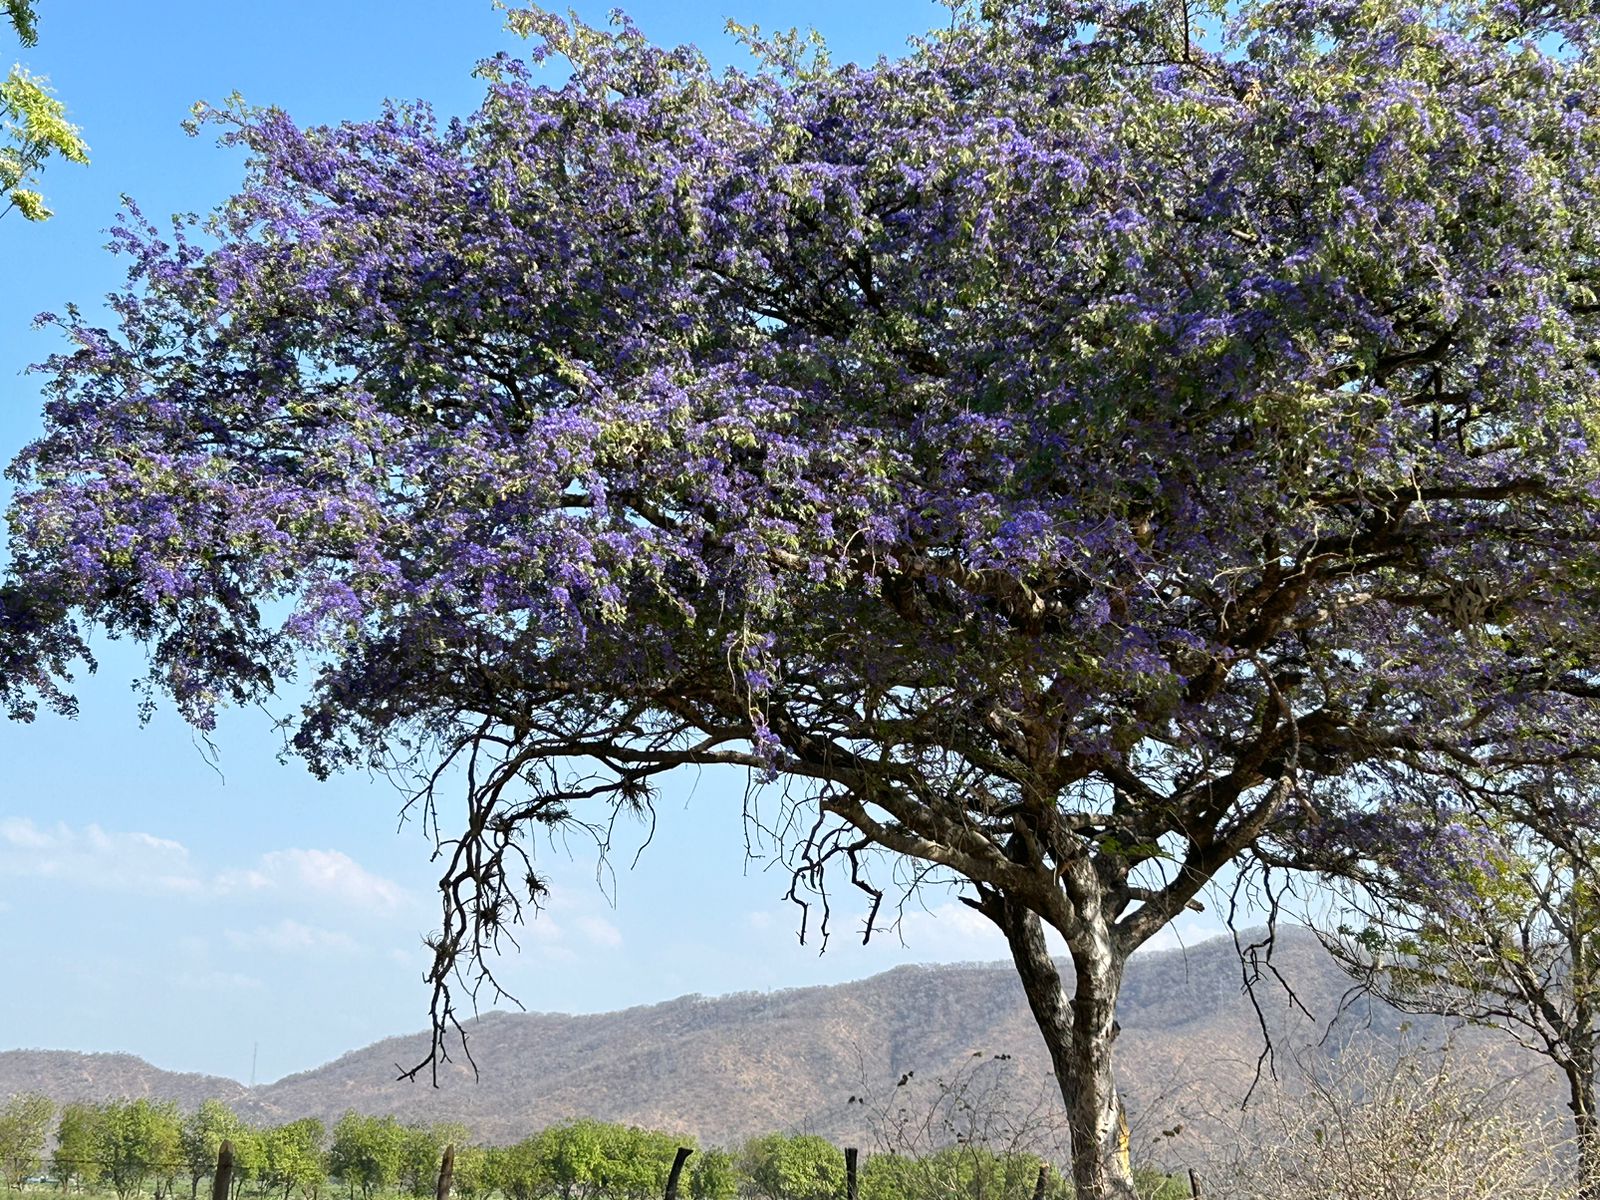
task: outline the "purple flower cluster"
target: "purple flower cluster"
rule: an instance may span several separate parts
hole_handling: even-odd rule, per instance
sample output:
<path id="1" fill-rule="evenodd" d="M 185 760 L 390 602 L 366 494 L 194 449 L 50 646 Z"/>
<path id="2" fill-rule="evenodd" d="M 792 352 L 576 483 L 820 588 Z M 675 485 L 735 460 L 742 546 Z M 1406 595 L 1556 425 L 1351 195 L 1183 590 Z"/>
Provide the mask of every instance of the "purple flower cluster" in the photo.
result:
<path id="1" fill-rule="evenodd" d="M 1096 779 L 1130 812 L 1077 826 L 1122 847 L 1227 824 L 1282 776 L 1341 778 L 1359 762 L 1495 765 L 1592 750 L 1600 501 L 1596 364 L 1600 89 L 1584 50 L 1550 50 L 1552 31 L 1588 36 L 1523 7 L 1270 0 L 1242 5 L 1220 51 L 1177 43 L 1140 5 L 1011 3 L 993 22 L 965 16 L 902 59 L 833 69 L 768 46 L 762 70 L 715 73 L 698 53 L 523 12 L 534 60 L 567 57 L 571 78 L 547 84 L 506 55 L 481 64 L 488 93 L 471 119 L 442 124 L 423 106 L 393 105 L 369 123 L 303 128 L 279 110 L 219 110 L 207 118 L 250 155 L 245 185 L 202 225 L 159 230 L 131 207 L 112 238 L 131 271 L 114 330 L 46 314 L 73 347 L 49 361 L 46 433 L 12 464 L 11 571 L 0 598 L 0 696 L 24 715 L 39 695 L 66 706 L 65 672 L 89 625 L 148 643 L 156 682 L 195 723 L 314 668 L 313 698 L 297 743 L 320 770 L 480 718 L 519 730 L 542 717 L 648 749 L 739 745 L 767 772 L 868 770 L 987 813 L 1009 794 L 1069 806 Z"/>

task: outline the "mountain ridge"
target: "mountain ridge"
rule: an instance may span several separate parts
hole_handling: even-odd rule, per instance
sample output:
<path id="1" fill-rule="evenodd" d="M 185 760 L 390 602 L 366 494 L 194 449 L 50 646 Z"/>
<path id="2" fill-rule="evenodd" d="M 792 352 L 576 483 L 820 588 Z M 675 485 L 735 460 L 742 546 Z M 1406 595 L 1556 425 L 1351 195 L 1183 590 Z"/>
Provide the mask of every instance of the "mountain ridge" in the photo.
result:
<path id="1" fill-rule="evenodd" d="M 1059 1107 L 1044 1046 L 1010 964 L 902 965 L 859 981 L 709 997 L 693 992 L 662 1002 L 599 1014 L 489 1012 L 467 1023 L 479 1080 L 462 1060 L 443 1065 L 437 1088 L 396 1081 L 396 1064 L 418 1062 L 427 1051 L 425 1033 L 392 1036 L 253 1089 L 226 1077 L 164 1071 L 130 1055 L 27 1050 L 0 1051 L 0 1094 L 37 1090 L 60 1102 L 146 1096 L 193 1107 L 207 1097 L 224 1100 L 249 1120 L 271 1123 L 315 1115 L 331 1125 L 347 1109 L 427 1123 L 458 1120 L 485 1142 L 511 1142 L 545 1125 L 583 1117 L 647 1126 L 725 1146 L 772 1130 L 799 1130 L 871 1146 L 873 1113 L 851 1096 L 909 1099 L 892 1091 L 896 1080 L 911 1071 L 927 1086 L 971 1077 L 980 1062 L 995 1102 L 1043 1112 Z M 1246 1091 L 1258 1068 L 1264 1022 L 1285 1053 L 1335 1057 L 1343 1039 L 1323 1037 L 1349 984 L 1309 930 L 1281 931 L 1273 964 L 1294 989 L 1293 999 L 1270 978 L 1258 988 L 1255 1005 L 1244 991 L 1245 970 L 1230 938 L 1136 956 L 1130 961 L 1119 1012 L 1122 1028 L 1116 1051 L 1120 1082 L 1136 1129 L 1177 1121 L 1198 1128 Z M 1406 1016 L 1373 1001 L 1345 1025 L 1352 1037 L 1394 1041 L 1405 1027 L 1440 1037 L 1445 1023 Z M 1465 1034 L 1487 1053 L 1499 1053 L 1489 1031 Z"/>

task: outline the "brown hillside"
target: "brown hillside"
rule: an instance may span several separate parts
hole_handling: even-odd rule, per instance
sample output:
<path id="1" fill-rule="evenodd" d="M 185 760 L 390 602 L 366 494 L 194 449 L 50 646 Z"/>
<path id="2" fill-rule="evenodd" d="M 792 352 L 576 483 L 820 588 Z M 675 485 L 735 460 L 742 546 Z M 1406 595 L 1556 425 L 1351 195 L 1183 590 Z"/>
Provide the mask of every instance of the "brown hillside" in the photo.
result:
<path id="1" fill-rule="evenodd" d="M 0 1051 L 0 1097 L 23 1091 L 44 1093 L 59 1103 L 146 1098 L 176 1101 L 182 1108 L 193 1108 L 206 1098 L 217 1098 L 237 1107 L 247 1104 L 251 1090 L 236 1080 L 196 1073 L 179 1073 L 162 1070 L 133 1055 L 122 1053 L 89 1054 L 36 1050 Z"/>
<path id="2" fill-rule="evenodd" d="M 984 1070 L 1018 1103 L 1051 1095 L 1045 1051 L 1009 965 L 904 967 L 846 985 L 707 998 L 694 996 L 596 1016 L 490 1013 L 468 1026 L 481 1075 L 476 1083 L 463 1063 L 445 1069 L 438 1088 L 396 1081 L 395 1064 L 417 1062 L 425 1045 L 420 1035 L 383 1040 L 318 1068 L 249 1090 L 234 1081 L 162 1072 L 130 1056 L 14 1051 L 0 1054 L 0 1094 L 35 1089 L 62 1100 L 165 1096 L 190 1107 L 207 1095 L 223 1099 L 251 1119 L 274 1122 L 313 1114 L 331 1123 L 347 1108 L 423 1122 L 459 1119 L 486 1141 L 507 1142 L 548 1124 L 586 1115 L 694 1135 L 703 1144 L 728 1144 L 770 1130 L 804 1130 L 872 1146 L 868 1113 L 848 1098 L 864 1092 L 875 1102 L 929 1104 L 936 1081 L 973 1068 L 975 1054 L 1012 1056 Z M 1232 941 L 1219 939 L 1182 951 L 1141 954 L 1130 965 L 1122 1003 L 1118 1066 L 1136 1133 L 1144 1138 L 1179 1119 L 1197 1129 L 1244 1094 L 1263 1043 Z M 1313 1054 L 1336 1054 L 1347 1033 L 1322 1038 L 1348 985 L 1311 935 L 1295 929 L 1281 936 L 1273 961 L 1315 1020 L 1300 1014 L 1279 984 L 1269 979 L 1256 988 L 1261 1009 L 1283 1048 Z M 1363 1007 L 1343 1019 L 1350 1037 L 1392 1039 L 1405 1019 L 1383 1006 Z M 895 1094 L 894 1083 L 903 1072 L 915 1071 L 916 1085 Z M 1498 1051 L 1494 1034 L 1471 1033 L 1477 1044 Z"/>

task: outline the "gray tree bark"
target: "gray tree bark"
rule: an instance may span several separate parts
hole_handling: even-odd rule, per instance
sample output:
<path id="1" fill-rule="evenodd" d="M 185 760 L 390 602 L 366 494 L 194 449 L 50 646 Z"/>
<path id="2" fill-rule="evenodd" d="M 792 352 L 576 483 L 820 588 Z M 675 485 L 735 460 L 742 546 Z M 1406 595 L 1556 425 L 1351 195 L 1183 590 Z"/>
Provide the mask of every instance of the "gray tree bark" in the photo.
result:
<path id="1" fill-rule="evenodd" d="M 1126 960 L 1116 947 L 1107 925 L 1086 920 L 1079 935 L 1068 939 L 1068 948 L 1075 972 L 1075 990 L 1070 1000 L 1046 944 L 1043 924 L 1038 915 L 1016 903 L 994 898 L 994 913 L 1006 937 L 1031 1009 L 1051 1055 L 1053 1069 L 1065 1103 L 1071 1137 L 1073 1184 L 1079 1200 L 1136 1200 L 1136 1191 L 1121 1148 L 1118 1100 L 1112 1066 L 1112 1043 L 1116 1034 L 1115 1008 Z"/>
<path id="2" fill-rule="evenodd" d="M 1575 1200 L 1600 1200 L 1600 1117 L 1596 1111 L 1596 1063 L 1593 1048 L 1587 1039 L 1583 1039 L 1561 1065 L 1569 1087 L 1569 1106 L 1574 1122 L 1579 1186 Z"/>

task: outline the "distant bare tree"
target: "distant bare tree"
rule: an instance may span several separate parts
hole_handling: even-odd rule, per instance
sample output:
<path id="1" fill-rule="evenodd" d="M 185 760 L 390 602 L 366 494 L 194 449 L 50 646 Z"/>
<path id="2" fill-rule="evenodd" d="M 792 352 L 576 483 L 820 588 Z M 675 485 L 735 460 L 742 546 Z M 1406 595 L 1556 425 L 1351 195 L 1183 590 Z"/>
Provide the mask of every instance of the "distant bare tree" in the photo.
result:
<path id="1" fill-rule="evenodd" d="M 1236 1200 L 1281 1200 L 1285 1197 L 1316 1197 L 1320 1200 L 1566 1200 L 1574 1194 L 1554 1181 L 1562 1149 L 1549 1125 L 1530 1118 L 1512 1081 L 1446 1050 L 1432 1053 L 1404 1045 L 1390 1052 L 1381 1047 L 1346 1051 L 1332 1060 L 1272 1078 L 1243 1113 L 1235 1114 L 1234 1126 L 1204 1170 L 1210 1192 Z"/>
<path id="2" fill-rule="evenodd" d="M 1412 869 L 1381 872 L 1352 902 L 1341 927 L 1323 940 L 1361 985 L 1403 1011 L 1451 1016 L 1497 1027 L 1556 1067 L 1565 1084 L 1574 1127 L 1580 1200 L 1600 1200 L 1600 845 L 1596 781 L 1540 774 L 1502 792 L 1473 829 L 1462 829 L 1458 850 L 1425 872 Z"/>
<path id="3" fill-rule="evenodd" d="M 1001 1153 L 1029 1154 L 1050 1160 L 1066 1150 L 1068 1133 L 1057 1104 L 1052 1106 L 1046 1093 L 1024 1096 L 1011 1054 L 975 1051 L 949 1075 L 921 1075 L 912 1069 L 878 1082 L 863 1077 L 857 1093 L 849 1101 L 861 1106 L 878 1152 L 910 1156 L 925 1155 L 953 1145 L 980 1145 Z"/>

